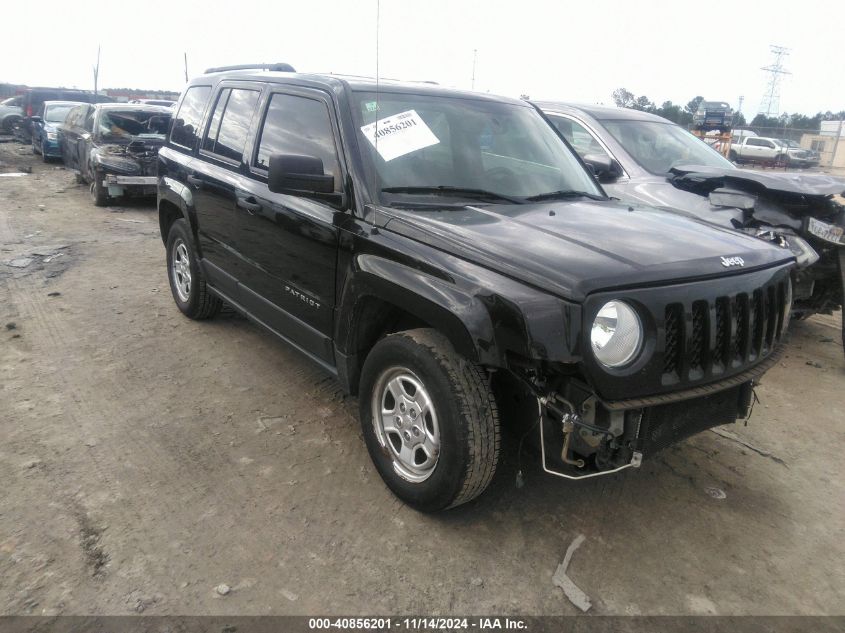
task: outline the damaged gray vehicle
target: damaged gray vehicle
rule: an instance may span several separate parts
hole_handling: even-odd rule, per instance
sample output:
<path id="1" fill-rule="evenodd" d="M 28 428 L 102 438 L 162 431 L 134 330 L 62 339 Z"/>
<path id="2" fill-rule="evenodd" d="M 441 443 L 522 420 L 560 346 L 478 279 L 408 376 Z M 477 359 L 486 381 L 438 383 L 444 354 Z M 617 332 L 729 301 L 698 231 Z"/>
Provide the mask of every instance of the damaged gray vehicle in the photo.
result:
<path id="1" fill-rule="evenodd" d="M 93 202 L 98 206 L 106 206 L 114 199 L 126 196 L 156 196 L 156 160 L 158 151 L 164 143 L 171 121 L 172 111 L 166 107 L 138 104 L 83 104 L 71 110 L 58 130 L 63 159 L 66 167 L 76 172 L 78 181 L 89 184 Z"/>
<path id="2" fill-rule="evenodd" d="M 842 306 L 845 285 L 845 181 L 822 173 L 799 173 L 740 169 L 717 152 L 679 126 L 655 115 L 630 109 L 542 102 L 537 104 L 558 131 L 593 170 L 609 195 L 628 201 L 666 208 L 721 226 L 736 229 L 789 249 L 795 255 L 797 266 L 793 278 L 793 317 L 802 318 L 818 313 L 829 314 Z M 845 325 L 843 321 L 842 337 L 845 344 Z"/>

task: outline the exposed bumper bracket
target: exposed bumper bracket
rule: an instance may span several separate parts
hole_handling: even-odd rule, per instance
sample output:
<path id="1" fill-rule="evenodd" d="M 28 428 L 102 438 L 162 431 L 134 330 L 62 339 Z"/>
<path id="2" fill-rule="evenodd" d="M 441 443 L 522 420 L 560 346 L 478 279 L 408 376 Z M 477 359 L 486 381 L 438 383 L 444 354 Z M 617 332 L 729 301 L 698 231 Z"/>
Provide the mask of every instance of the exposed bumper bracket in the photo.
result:
<path id="1" fill-rule="evenodd" d="M 588 473 L 581 475 L 570 475 L 565 473 L 550 469 L 547 465 L 544 436 L 543 411 L 543 398 L 538 398 L 538 410 L 540 433 L 541 458 L 543 470 L 547 473 L 570 480 L 576 480 L 585 479 L 608 475 L 633 467 L 637 468 L 641 466 L 643 454 L 638 451 L 633 452 L 630 462 L 611 470 Z"/>

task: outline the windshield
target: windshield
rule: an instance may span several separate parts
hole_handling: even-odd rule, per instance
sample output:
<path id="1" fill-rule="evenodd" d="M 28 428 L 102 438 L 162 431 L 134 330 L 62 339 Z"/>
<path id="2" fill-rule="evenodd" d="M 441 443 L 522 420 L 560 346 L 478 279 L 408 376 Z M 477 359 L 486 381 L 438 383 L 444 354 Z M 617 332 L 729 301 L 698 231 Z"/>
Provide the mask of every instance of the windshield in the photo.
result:
<path id="1" fill-rule="evenodd" d="M 532 107 L 481 99 L 386 93 L 356 92 L 354 112 L 368 180 L 375 183 L 376 193 L 384 204 L 398 203 L 434 193 L 424 190 L 442 188 L 453 190 L 449 194 L 459 199 L 472 193 L 488 192 L 490 202 L 518 202 L 524 198 L 561 191 L 576 191 L 598 196 L 603 195 L 592 178 L 544 119 Z"/>
<path id="2" fill-rule="evenodd" d="M 170 119 L 170 115 L 164 112 L 144 110 L 124 110 L 109 109 L 101 111 L 98 126 L 98 135 L 101 140 L 117 143 L 124 142 L 129 142 L 135 138 L 148 138 L 163 139 L 167 133 Z"/>
<path id="3" fill-rule="evenodd" d="M 778 139 L 780 143 L 790 148 L 801 148 L 800 144 L 799 144 L 795 141 L 787 139 Z"/>
<path id="4" fill-rule="evenodd" d="M 69 111 L 78 104 L 64 104 L 62 105 L 51 105 L 46 107 L 43 119 L 49 122 L 59 123 L 64 121 Z"/>
<path id="5" fill-rule="evenodd" d="M 677 125 L 652 121 L 618 120 L 602 121 L 604 126 L 641 167 L 654 174 L 664 175 L 673 167 L 683 165 L 696 165 L 723 168 L 734 168 L 733 164 L 707 145 Z"/>

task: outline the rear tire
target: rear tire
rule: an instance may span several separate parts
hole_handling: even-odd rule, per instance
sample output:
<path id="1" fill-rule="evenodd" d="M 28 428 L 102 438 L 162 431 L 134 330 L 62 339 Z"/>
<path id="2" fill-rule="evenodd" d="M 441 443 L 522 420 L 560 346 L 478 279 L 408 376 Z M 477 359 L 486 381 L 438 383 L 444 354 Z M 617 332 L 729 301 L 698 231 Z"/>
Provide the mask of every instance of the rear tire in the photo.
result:
<path id="1" fill-rule="evenodd" d="M 172 224 L 168 234 L 166 250 L 168 278 L 174 300 L 179 308 L 187 317 L 197 320 L 211 319 L 218 314 L 222 306 L 222 301 L 209 292 L 195 256 L 192 236 L 185 220 L 180 218 Z"/>
<path id="2" fill-rule="evenodd" d="M 491 481 L 497 466 L 500 442 L 498 409 L 484 369 L 460 355 L 443 335 L 433 329 L 416 329 L 387 336 L 376 344 L 367 357 L 362 372 L 359 399 L 362 430 L 369 453 L 381 477 L 394 494 L 407 504 L 423 512 L 436 512 L 468 502 L 482 493 Z"/>

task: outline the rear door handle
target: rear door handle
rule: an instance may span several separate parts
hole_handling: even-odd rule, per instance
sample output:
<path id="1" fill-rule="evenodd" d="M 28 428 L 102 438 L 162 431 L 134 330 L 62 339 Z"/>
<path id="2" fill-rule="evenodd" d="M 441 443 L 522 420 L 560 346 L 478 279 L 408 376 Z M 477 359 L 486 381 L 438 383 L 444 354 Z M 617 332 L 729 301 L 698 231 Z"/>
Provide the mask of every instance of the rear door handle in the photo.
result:
<path id="1" fill-rule="evenodd" d="M 247 211 L 252 214 L 260 210 L 262 206 L 253 196 L 237 196 L 237 206 Z"/>
<path id="2" fill-rule="evenodd" d="M 200 187 L 202 186 L 203 182 L 202 180 L 194 176 L 190 175 L 188 175 L 186 179 L 186 180 L 188 184 L 193 186 Z"/>

